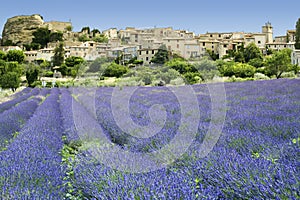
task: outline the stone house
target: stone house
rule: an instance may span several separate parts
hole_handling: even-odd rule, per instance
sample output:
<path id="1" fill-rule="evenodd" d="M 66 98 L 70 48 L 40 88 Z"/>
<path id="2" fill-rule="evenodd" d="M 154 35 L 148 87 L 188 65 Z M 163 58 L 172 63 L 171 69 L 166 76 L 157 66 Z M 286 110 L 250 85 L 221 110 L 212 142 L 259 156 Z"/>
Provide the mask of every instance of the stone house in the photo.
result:
<path id="1" fill-rule="evenodd" d="M 137 58 L 138 60 L 142 60 L 143 61 L 143 65 L 149 65 L 152 59 L 157 52 L 158 52 L 158 48 L 145 48 L 143 49 L 139 49 L 138 51 Z"/>
<path id="2" fill-rule="evenodd" d="M 118 32 L 116 28 L 112 28 L 102 31 L 102 35 L 103 34 L 109 39 L 114 39 L 118 38 Z"/>
<path id="3" fill-rule="evenodd" d="M 291 60 L 292 64 L 295 64 L 300 65 L 300 51 L 298 48 L 297 50 L 293 50 L 292 54 L 291 55 Z"/>
<path id="4" fill-rule="evenodd" d="M 107 50 L 107 57 L 110 58 L 115 59 L 121 56 L 122 56 L 123 62 L 128 61 L 133 58 L 138 56 L 138 51 L 139 47 L 137 46 L 120 46 L 122 47 L 118 47 Z"/>
<path id="5" fill-rule="evenodd" d="M 37 51 L 36 59 L 43 59 L 48 61 L 52 61 L 52 59 L 54 55 L 54 48 L 43 48 L 45 49 L 41 49 Z"/>
<path id="6" fill-rule="evenodd" d="M 37 58 L 38 51 L 26 51 L 24 52 L 25 56 L 25 61 L 30 62 L 28 63 L 34 62 Z"/>

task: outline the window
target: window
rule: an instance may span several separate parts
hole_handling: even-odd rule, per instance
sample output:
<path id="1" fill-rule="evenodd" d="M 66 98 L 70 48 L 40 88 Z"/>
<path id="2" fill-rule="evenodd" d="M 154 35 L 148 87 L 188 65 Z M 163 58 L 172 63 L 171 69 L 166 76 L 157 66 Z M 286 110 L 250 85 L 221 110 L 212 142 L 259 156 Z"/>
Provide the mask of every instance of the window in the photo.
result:
<path id="1" fill-rule="evenodd" d="M 203 46 L 205 46 L 205 42 L 203 42 Z"/>
<path id="2" fill-rule="evenodd" d="M 139 55 L 142 55 L 142 51 L 139 51 Z"/>
<path id="3" fill-rule="evenodd" d="M 152 54 L 155 54 L 155 50 L 152 50 Z"/>
<path id="4" fill-rule="evenodd" d="M 221 36 L 221 34 L 219 34 L 219 39 Z"/>
<path id="5" fill-rule="evenodd" d="M 177 48 L 179 48 L 179 44 L 177 44 Z"/>
<path id="6" fill-rule="evenodd" d="M 149 59 L 149 57 L 146 57 L 146 61 L 150 60 Z"/>
<path id="7" fill-rule="evenodd" d="M 171 46 L 168 46 L 168 50 L 171 51 Z"/>
<path id="8" fill-rule="evenodd" d="M 211 37 L 213 37 L 212 33 L 210 36 Z"/>
<path id="9" fill-rule="evenodd" d="M 148 54 L 149 53 L 147 49 L 146 54 Z"/>
<path id="10" fill-rule="evenodd" d="M 228 47 L 226 46 L 228 45 L 224 44 L 224 48 Z"/>
<path id="11" fill-rule="evenodd" d="M 258 41 L 258 44 L 261 44 L 261 41 Z"/>

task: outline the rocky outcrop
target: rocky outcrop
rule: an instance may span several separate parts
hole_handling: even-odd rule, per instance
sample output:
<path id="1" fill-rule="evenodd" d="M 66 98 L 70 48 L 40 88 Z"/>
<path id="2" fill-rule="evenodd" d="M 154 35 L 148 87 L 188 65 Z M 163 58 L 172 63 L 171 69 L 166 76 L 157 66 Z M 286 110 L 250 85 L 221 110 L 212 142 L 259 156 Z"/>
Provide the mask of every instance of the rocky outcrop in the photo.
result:
<path id="1" fill-rule="evenodd" d="M 33 15 L 27 16 L 16 16 L 8 19 L 4 27 L 2 34 L 2 44 L 8 43 L 12 42 L 12 44 L 20 45 L 24 44 L 28 44 L 31 43 L 33 37 L 32 33 L 38 28 L 43 26 L 44 22 L 42 16 L 37 14 Z"/>

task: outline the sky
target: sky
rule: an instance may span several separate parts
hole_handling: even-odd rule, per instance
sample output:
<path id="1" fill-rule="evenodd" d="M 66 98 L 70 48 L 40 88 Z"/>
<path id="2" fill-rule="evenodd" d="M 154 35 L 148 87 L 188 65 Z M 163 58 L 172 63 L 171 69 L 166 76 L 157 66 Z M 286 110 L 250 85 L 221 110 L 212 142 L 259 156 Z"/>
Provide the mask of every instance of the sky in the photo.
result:
<path id="1" fill-rule="evenodd" d="M 232 32 L 236 31 L 253 32 L 261 32 L 261 28 L 268 20 L 272 24 L 275 36 L 286 35 L 286 30 L 295 29 L 296 22 L 300 16 L 300 0 L 273 1 L 269 0 L 250 0 L 246 1 L 238 0 L 204 0 L 149 0 L 145 1 L 141 0 L 103 0 L 105 1 L 97 0 L 10 0 L 3 3 L 1 1 L 0 14 L 0 35 L 7 19 L 13 16 L 39 14 L 43 17 L 44 21 L 71 21 L 73 26 L 73 31 L 80 31 L 82 27 L 88 26 L 92 29 L 96 28 L 102 31 L 111 28 L 124 29 L 127 27 L 146 28 L 161 27 L 173 27 L 173 29 L 182 29 L 194 32 L 196 34 L 211 32 Z"/>

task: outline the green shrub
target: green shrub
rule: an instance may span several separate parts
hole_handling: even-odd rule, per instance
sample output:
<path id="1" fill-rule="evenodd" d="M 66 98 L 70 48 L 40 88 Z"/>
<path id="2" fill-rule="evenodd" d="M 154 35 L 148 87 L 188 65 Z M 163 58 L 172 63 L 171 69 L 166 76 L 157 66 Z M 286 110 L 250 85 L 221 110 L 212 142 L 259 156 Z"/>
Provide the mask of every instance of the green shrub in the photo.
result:
<path id="1" fill-rule="evenodd" d="M 104 76 L 111 77 L 115 77 L 119 78 L 120 77 L 126 73 L 128 72 L 128 68 L 125 66 L 120 65 L 115 63 L 110 63 L 112 64 L 108 65 L 104 72 Z"/>
<path id="2" fill-rule="evenodd" d="M 270 78 L 264 74 L 262 73 L 255 73 L 254 75 L 254 79 L 257 80 L 269 80 Z"/>
<path id="3" fill-rule="evenodd" d="M 53 77 L 53 71 L 45 71 L 44 74 L 45 77 Z"/>
<path id="4" fill-rule="evenodd" d="M 295 71 L 292 71 L 288 72 L 284 72 L 281 74 L 281 78 L 295 78 L 296 76 L 294 72 Z"/>

